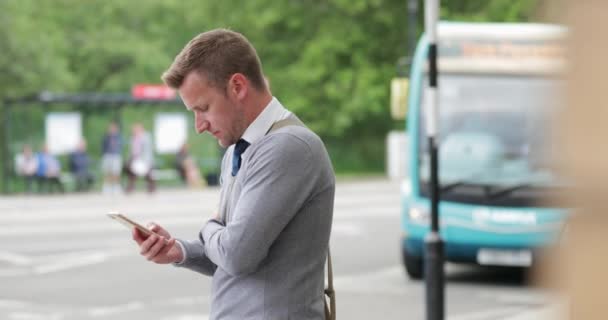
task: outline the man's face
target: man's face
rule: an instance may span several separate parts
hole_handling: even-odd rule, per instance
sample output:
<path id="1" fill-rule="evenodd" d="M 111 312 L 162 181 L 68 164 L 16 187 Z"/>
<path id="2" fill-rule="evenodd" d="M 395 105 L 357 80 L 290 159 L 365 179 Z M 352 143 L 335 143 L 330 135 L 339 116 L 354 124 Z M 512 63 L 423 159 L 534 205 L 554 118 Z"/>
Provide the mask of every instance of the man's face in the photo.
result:
<path id="1" fill-rule="evenodd" d="M 182 85 L 178 91 L 187 109 L 194 113 L 195 123 L 195 128 L 198 133 L 208 132 L 216 138 L 221 146 L 227 147 L 237 142 L 246 128 L 244 115 L 241 107 L 235 97 L 231 97 L 230 90 L 226 94 L 219 89 L 209 85 L 207 80 L 196 72 L 190 72 L 186 77 Z"/>

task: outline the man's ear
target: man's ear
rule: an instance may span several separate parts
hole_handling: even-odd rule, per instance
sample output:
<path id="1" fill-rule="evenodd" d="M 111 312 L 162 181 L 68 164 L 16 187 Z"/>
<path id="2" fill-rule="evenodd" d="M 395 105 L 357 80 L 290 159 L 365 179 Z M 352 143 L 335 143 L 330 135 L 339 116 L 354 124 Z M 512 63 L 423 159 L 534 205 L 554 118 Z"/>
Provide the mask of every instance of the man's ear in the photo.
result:
<path id="1" fill-rule="evenodd" d="M 230 77 L 228 87 L 229 93 L 235 97 L 239 100 L 243 100 L 247 95 L 250 84 L 248 80 L 243 74 L 239 73 L 235 73 Z"/>

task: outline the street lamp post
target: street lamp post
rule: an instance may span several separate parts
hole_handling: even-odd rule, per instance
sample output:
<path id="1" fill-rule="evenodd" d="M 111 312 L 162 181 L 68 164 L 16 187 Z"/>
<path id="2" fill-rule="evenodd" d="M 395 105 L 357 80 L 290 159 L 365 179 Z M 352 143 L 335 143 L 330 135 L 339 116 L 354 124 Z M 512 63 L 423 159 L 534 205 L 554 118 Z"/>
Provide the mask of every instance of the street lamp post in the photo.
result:
<path id="1" fill-rule="evenodd" d="M 426 310 L 427 320 L 444 320 L 444 273 L 443 264 L 444 260 L 443 243 L 439 231 L 439 206 L 438 155 L 437 141 L 438 137 L 438 126 L 437 53 L 437 25 L 439 5 L 439 0 L 425 0 L 425 30 L 428 41 L 428 73 L 429 85 L 426 90 L 425 97 L 427 101 L 425 114 L 430 158 L 430 180 L 431 210 L 431 229 L 425 239 L 424 274 L 426 286 Z"/>

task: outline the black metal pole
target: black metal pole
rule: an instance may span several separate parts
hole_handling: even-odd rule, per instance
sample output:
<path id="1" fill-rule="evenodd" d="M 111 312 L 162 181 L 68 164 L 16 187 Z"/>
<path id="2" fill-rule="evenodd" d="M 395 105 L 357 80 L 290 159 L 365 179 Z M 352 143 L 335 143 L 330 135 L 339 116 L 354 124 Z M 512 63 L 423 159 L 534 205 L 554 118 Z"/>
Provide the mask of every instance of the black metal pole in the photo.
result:
<path id="1" fill-rule="evenodd" d="M 428 142 L 430 157 L 430 177 L 431 213 L 431 229 L 425 239 L 425 247 L 424 272 L 426 287 L 426 310 L 427 320 L 444 320 L 444 289 L 445 283 L 443 266 L 444 262 L 444 248 L 439 229 L 439 205 L 438 152 L 437 140 L 438 128 L 438 103 L 437 94 L 438 83 L 437 78 L 438 74 L 437 61 L 437 21 L 439 9 L 439 0 L 425 0 L 425 30 L 429 45 L 428 52 L 428 73 L 429 85 L 425 97 L 428 103 L 426 113 Z"/>

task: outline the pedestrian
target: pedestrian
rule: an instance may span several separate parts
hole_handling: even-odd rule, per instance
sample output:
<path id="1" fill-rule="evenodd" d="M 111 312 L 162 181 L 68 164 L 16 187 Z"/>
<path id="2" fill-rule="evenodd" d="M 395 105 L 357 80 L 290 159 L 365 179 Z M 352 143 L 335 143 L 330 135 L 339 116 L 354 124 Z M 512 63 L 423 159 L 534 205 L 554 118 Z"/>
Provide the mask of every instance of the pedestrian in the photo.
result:
<path id="1" fill-rule="evenodd" d="M 196 163 L 196 161 L 190 154 L 188 148 L 188 144 L 184 143 L 176 154 L 175 159 L 175 167 L 182 182 L 188 186 L 194 188 L 200 188 L 202 184 L 200 172 Z"/>
<path id="2" fill-rule="evenodd" d="M 102 171 L 104 175 L 104 180 L 102 190 L 104 194 L 117 194 L 121 192 L 120 177 L 122 166 L 122 138 L 119 129 L 118 124 L 114 122 L 111 122 L 108 127 L 107 131 L 102 140 Z"/>
<path id="3" fill-rule="evenodd" d="M 176 152 L 174 166 L 181 180 L 184 184 L 187 184 L 187 177 L 186 173 L 185 162 L 190 156 L 187 143 L 184 143 L 180 148 L 177 153 Z"/>
<path id="4" fill-rule="evenodd" d="M 140 123 L 135 123 L 132 127 L 132 133 L 129 159 L 127 162 L 126 170 L 128 179 L 128 183 L 126 192 L 130 194 L 134 190 L 137 177 L 143 177 L 147 182 L 147 188 L 149 193 L 155 192 L 155 181 L 153 177 L 154 158 L 152 141 L 150 133 L 146 131 L 145 127 Z"/>
<path id="5" fill-rule="evenodd" d="M 57 157 L 50 153 L 46 144 L 45 144 L 36 155 L 37 164 L 36 178 L 38 182 L 38 192 L 43 193 L 54 193 L 56 189 L 59 193 L 64 193 L 64 187 L 61 178 L 61 164 L 57 158 Z"/>
<path id="6" fill-rule="evenodd" d="M 17 175 L 22 176 L 24 180 L 25 184 L 25 193 L 33 193 L 33 182 L 36 178 L 36 173 L 38 169 L 38 160 L 35 154 L 34 154 L 30 145 L 27 144 L 23 146 L 22 152 L 16 155 L 15 162 L 15 167 Z"/>
<path id="7" fill-rule="evenodd" d="M 87 152 L 87 146 L 85 138 L 81 138 L 77 147 L 77 149 L 70 153 L 69 158 L 69 167 L 72 174 L 76 182 L 75 191 L 88 191 L 91 187 L 94 181 L 93 175 L 90 171 L 90 160 L 89 156 Z"/>
<path id="8" fill-rule="evenodd" d="M 227 151 L 222 161 L 221 176 L 221 192 L 219 210 L 203 226 L 195 240 L 174 239 L 161 225 L 153 223 L 148 225 L 157 234 L 147 238 L 139 231 L 133 230 L 133 238 L 139 244 L 141 254 L 152 262 L 164 264 L 172 263 L 212 277 L 210 319 L 324 319 L 324 271 L 332 221 L 335 184 L 334 172 L 324 144 L 317 135 L 307 128 L 273 96 L 265 83 L 260 61 L 254 48 L 242 34 L 224 29 L 216 29 L 198 35 L 188 43 L 162 77 L 165 83 L 178 91 L 187 109 L 193 112 L 196 131 L 211 133 Z"/>

